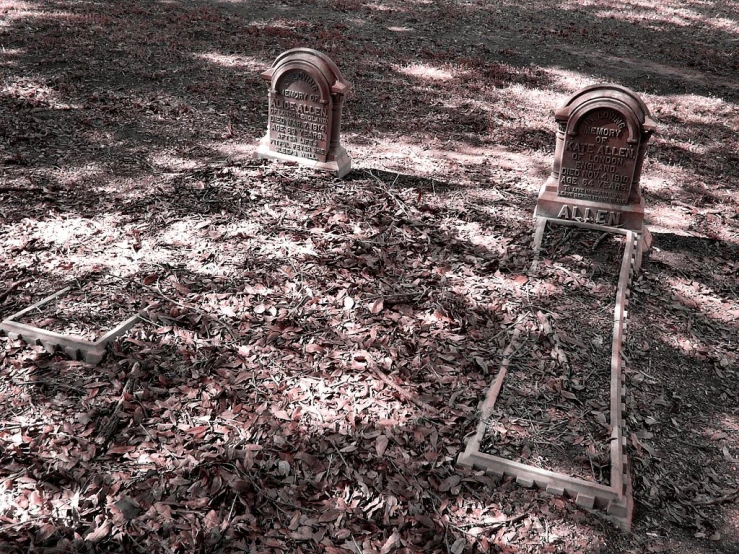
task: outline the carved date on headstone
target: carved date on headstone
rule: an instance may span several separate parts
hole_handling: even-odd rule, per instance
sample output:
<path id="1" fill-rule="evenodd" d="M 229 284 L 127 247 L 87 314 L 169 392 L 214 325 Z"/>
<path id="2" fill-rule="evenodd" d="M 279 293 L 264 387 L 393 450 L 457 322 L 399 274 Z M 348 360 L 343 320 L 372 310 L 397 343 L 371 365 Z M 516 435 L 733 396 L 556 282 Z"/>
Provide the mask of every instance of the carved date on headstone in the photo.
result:
<path id="1" fill-rule="evenodd" d="M 322 104 L 319 87 L 310 73 L 300 69 L 294 69 L 283 74 L 275 87 L 275 94 L 270 96 L 269 105 L 269 129 L 270 145 L 276 152 L 298 157 L 325 162 L 328 152 L 329 143 L 328 139 L 330 126 L 332 103 L 330 97 L 328 104 Z"/>
<path id="2" fill-rule="evenodd" d="M 618 85 L 605 84 L 589 86 L 572 95 L 563 106 L 554 111 L 558 126 L 556 146 L 552 173 L 541 189 L 537 203 L 537 215 L 550 218 L 574 220 L 589 224 L 627 228 L 638 232 L 642 230 L 644 215 L 643 202 L 639 188 L 640 175 L 647 143 L 656 126 L 645 104 L 633 91 Z"/>
<path id="3" fill-rule="evenodd" d="M 285 52 L 277 58 L 270 69 L 262 74 L 263 79 L 270 81 L 268 129 L 257 150 L 257 157 L 293 161 L 322 170 L 332 171 L 341 178 L 351 170 L 351 161 L 345 150 L 340 144 L 340 132 L 341 114 L 344 99 L 350 90 L 350 84 L 343 79 L 336 65 L 323 53 L 307 48 L 299 48 Z"/>
<path id="4" fill-rule="evenodd" d="M 613 108 L 600 108 L 592 111 L 579 121 L 573 135 L 566 138 L 558 189 L 559 196 L 619 204 L 628 204 L 634 175 L 639 143 L 639 136 L 634 143 L 629 140 L 629 132 L 623 116 Z"/>

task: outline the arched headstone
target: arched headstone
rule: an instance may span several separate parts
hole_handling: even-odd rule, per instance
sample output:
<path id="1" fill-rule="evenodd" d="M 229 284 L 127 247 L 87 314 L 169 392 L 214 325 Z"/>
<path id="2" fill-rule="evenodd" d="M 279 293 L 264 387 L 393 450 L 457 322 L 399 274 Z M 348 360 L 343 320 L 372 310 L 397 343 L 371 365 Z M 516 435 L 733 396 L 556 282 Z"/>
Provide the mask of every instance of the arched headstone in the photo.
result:
<path id="1" fill-rule="evenodd" d="M 266 135 L 261 139 L 257 151 L 257 157 L 297 162 L 320 170 L 332 171 L 340 178 L 351 171 L 351 160 L 345 150 L 340 144 L 340 127 L 343 102 L 352 87 L 343 77 L 335 63 L 325 54 L 309 48 L 296 48 L 283 53 L 276 59 L 271 68 L 260 76 L 270 82 L 269 95 L 269 117 Z"/>
<path id="2" fill-rule="evenodd" d="M 569 220 L 595 225 L 628 229 L 641 234 L 644 220 L 644 207 L 639 186 L 642 165 L 648 141 L 656 126 L 644 102 L 629 88 L 611 84 L 588 86 L 571 96 L 564 105 L 555 111 L 555 119 L 558 125 L 553 171 L 541 189 L 537 202 L 536 215 L 552 219 Z"/>

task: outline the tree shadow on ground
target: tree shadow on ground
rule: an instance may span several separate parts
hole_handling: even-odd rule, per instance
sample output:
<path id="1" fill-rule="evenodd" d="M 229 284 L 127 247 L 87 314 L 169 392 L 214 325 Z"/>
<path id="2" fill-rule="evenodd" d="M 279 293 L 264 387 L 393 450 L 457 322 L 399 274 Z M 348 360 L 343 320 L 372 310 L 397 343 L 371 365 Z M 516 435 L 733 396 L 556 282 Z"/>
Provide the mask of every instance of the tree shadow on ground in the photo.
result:
<path id="1" fill-rule="evenodd" d="M 42 405 L 62 430 L 32 427 L 17 435 L 17 467 L 10 458 L 3 470 L 8 480 L 28 468 L 38 471 L 40 487 L 74 517 L 72 482 L 85 483 L 86 505 L 77 532 L 103 526 L 109 498 L 125 490 L 131 498 L 145 497 L 146 525 L 163 520 L 162 528 L 130 526 L 143 533 L 183 534 L 182 543 L 206 550 L 217 526 L 229 501 L 249 537 L 276 532 L 276 542 L 310 525 L 297 515 L 289 468 L 299 452 L 331 458 L 331 470 L 347 473 L 333 482 L 347 514 L 365 513 L 337 533 L 337 542 L 359 537 L 378 548 L 407 523 L 430 550 L 472 535 L 466 524 L 489 509 L 487 490 L 474 508 L 456 500 L 482 478 L 454 483 L 451 461 L 475 422 L 474 409 L 517 314 L 534 307 L 517 280 L 532 261 L 528 238 L 534 194 L 520 193 L 521 177 L 493 175 L 480 186 L 479 201 L 465 203 L 450 169 L 439 173 L 440 190 L 435 179 L 372 170 L 382 183 L 352 175 L 344 184 L 296 168 L 264 163 L 222 163 L 236 147 L 263 134 L 266 121 L 266 87 L 257 75 L 283 50 L 308 43 L 330 54 L 353 82 L 358 95 L 347 103 L 345 129 L 365 140 L 390 137 L 391 148 L 453 138 L 463 149 L 504 143 L 506 151 L 552 152 L 548 91 L 571 92 L 584 72 L 658 94 L 720 94 L 735 103 L 730 70 L 734 54 L 700 48 L 683 53 L 692 28 L 669 24 L 659 38 L 643 25 L 621 21 L 600 29 L 595 8 L 575 11 L 505 6 L 517 26 L 497 25 L 496 5 L 479 10 L 449 2 L 415 6 L 391 3 L 389 12 L 362 6 L 356 23 L 347 19 L 348 0 L 279 6 L 233 4 L 91 5 L 39 4 L 39 11 L 10 20 L 2 63 L 6 85 L 0 96 L 0 160 L 10 185 L 34 190 L 4 197 L 2 209 L 9 240 L 40 223 L 36 250 L 18 244 L 3 253 L 20 274 L 32 268 L 50 283 L 68 278 L 70 258 L 85 272 L 88 254 L 67 235 L 53 240 L 43 233 L 53 224 L 88 218 L 105 222 L 104 256 L 122 255 L 129 279 L 160 281 L 163 297 L 150 291 L 154 326 L 125 339 L 97 375 L 103 384 L 94 385 L 82 367 L 8 350 L 2 360 L 10 378 L 39 366 L 50 385 L 31 385 L 39 396 L 18 397 L 19 409 Z M 128 422 L 119 435 L 132 440 L 134 451 L 110 454 L 97 470 L 107 477 L 90 485 L 88 461 L 92 421 L 77 420 L 79 408 L 111 407 L 135 361 L 143 367 L 145 396 L 124 401 Z M 424 500 L 403 522 L 388 511 L 388 523 L 371 521 L 376 494 L 365 493 L 356 474 L 366 470 L 365 485 L 446 489 L 450 496 Z M 217 422 L 243 451 L 259 445 L 253 464 L 264 463 L 263 475 L 250 476 L 244 465 L 215 449 L 193 462 L 205 437 L 226 436 Z M 416 424 L 356 422 L 356 417 L 379 404 L 375 390 L 389 407 L 386 419 L 428 418 L 416 409 L 419 400 L 443 413 L 415 437 Z M 659 163 L 697 164 L 722 183 L 722 166 L 703 165 L 698 153 L 678 145 Z M 184 445 L 164 456 L 177 462 L 173 474 L 147 475 L 158 468 L 159 445 L 140 424 L 156 426 L 157 440 Z M 607 51 L 617 39 L 623 61 L 595 64 L 599 51 L 582 58 L 591 24 L 599 32 L 594 48 Z M 658 42 L 670 38 L 682 47 L 656 56 L 663 72 L 658 80 L 635 73 L 634 66 L 649 68 Z M 167 496 L 172 486 L 185 514 L 169 527 Z M 685 368 L 693 358 L 665 345 L 665 373 L 674 362 Z M 459 530 L 431 513 L 447 501 L 457 512 Z M 714 130 L 683 115 L 686 141 Z M 500 506 L 531 494 L 508 486 L 490 502 Z M 266 429 L 259 435 L 242 435 L 261 402 L 271 414 L 250 423 Z M 681 468 L 648 460 L 644 476 L 657 467 L 667 483 Z M 411 396 L 367 375 L 373 362 Z M 381 434 L 395 450 L 391 462 L 375 459 Z M 707 27 L 704 32 L 723 49 L 734 35 Z M 404 42 L 387 26 L 416 26 L 420 32 Z M 689 493 L 715 495 L 719 490 L 688 479 Z M 724 399 L 700 416 L 707 424 L 729 406 Z M 707 391 L 717 386 L 705 373 L 685 373 Z M 694 79 L 689 64 L 711 70 L 716 82 Z M 302 440 L 300 423 L 307 412 L 318 431 Z M 354 395 L 369 405 L 348 415 L 344 398 Z M 310 470 L 314 482 L 331 475 L 324 460 Z M 258 500 L 260 519 L 250 517 L 241 496 Z M 31 453 L 45 442 L 54 455 L 40 463 Z M 707 450 L 706 464 L 727 468 L 717 451 Z M 279 445 L 271 427 L 295 424 Z M 541 294 L 533 300 L 556 311 L 558 298 Z M 330 393 L 327 409 L 310 404 L 310 396 Z M 289 396 L 305 377 L 307 383 L 307 400 Z M 305 505 L 325 499 L 305 483 Z M 730 140 L 710 152 L 733 160 Z M 653 419 L 666 426 L 670 413 L 658 404 Z M 408 442 L 426 445 L 435 428 L 441 438 L 434 451 Z M 414 484 L 418 461 L 433 475 Z M 354 429 L 376 435 L 352 446 Z M 91 385 L 72 399 L 66 386 Z M 491 544 L 503 526 L 482 531 Z M 212 467 L 226 467 L 219 483 L 211 474 Z M 561 25 L 569 17 L 584 17 L 581 23 Z M 118 461 L 132 469 L 115 476 Z M 657 299 L 670 292 L 655 285 Z M 76 380 L 64 384 L 67 368 Z M 229 485 L 236 473 L 245 483 Z M 132 459 L 139 446 L 147 456 Z M 695 281 L 713 282 L 701 272 Z M 329 381 L 334 391 L 318 390 Z M 667 453 L 679 446 L 665 442 Z"/>
<path id="2" fill-rule="evenodd" d="M 420 121 L 426 135 L 449 134 L 473 146 L 493 141 L 551 150 L 547 125 L 525 126 L 500 135 L 499 117 L 510 117 L 507 106 L 487 107 L 508 89 L 522 86 L 537 90 L 558 88 L 547 67 L 576 69 L 581 59 L 552 45 L 578 45 L 585 38 L 610 49 L 614 38 L 622 36 L 624 49 L 635 43 L 682 41 L 694 28 L 662 21 L 659 39 L 651 32 L 649 17 L 626 22 L 618 17 L 636 17 L 636 12 L 599 13 L 598 8 L 540 10 L 508 4 L 503 8 L 522 28 L 501 28 L 501 37 L 476 37 L 450 18 L 434 44 L 451 34 L 464 38 L 450 50 L 432 48 L 422 30 L 433 29 L 442 14 L 456 13 L 484 30 L 496 21 L 502 7 L 465 6 L 449 3 L 416 8 L 412 13 L 399 5 L 382 13 L 362 3 L 355 23 L 340 23 L 345 14 L 336 3 L 313 3 L 309 18 L 297 3 L 258 14 L 240 5 L 202 2 L 186 6 L 171 4 L 165 13 L 153 8 L 80 5 L 46 7 L 10 18 L 12 31 L 5 71 L 9 78 L 5 93 L 6 160 L 30 164 L 35 169 L 94 165 L 112 168 L 112 175 L 144 175 L 156 166 L 167 172 L 166 159 L 202 162 L 213 158 L 213 144 L 221 143 L 226 150 L 236 144 L 232 132 L 245 133 L 248 141 L 260 135 L 267 117 L 264 86 L 257 74 L 283 49 L 312 41 L 313 46 L 339 56 L 336 61 L 355 82 L 356 96 L 347 106 L 346 131 L 359 134 L 418 133 Z M 508 41 L 507 34 L 514 35 L 530 48 L 511 63 L 500 41 Z M 403 18 L 419 30 L 407 40 L 399 42 L 387 27 L 397 28 Z M 716 71 L 732 64 L 717 51 L 707 57 L 705 51 L 696 57 Z M 729 45 L 731 36 L 718 28 L 701 29 L 717 44 Z M 688 63 L 681 48 L 678 53 L 666 53 L 669 63 L 681 65 Z M 587 32 L 607 20 L 609 32 L 595 36 Z M 521 34 L 521 29 L 547 29 L 535 35 Z M 620 82 L 643 89 L 627 79 Z M 657 49 L 639 48 L 654 55 Z M 457 97 L 460 89 L 467 92 L 462 99 Z M 531 69 L 532 60 L 542 69 Z M 573 89 L 559 86 L 561 93 Z"/>

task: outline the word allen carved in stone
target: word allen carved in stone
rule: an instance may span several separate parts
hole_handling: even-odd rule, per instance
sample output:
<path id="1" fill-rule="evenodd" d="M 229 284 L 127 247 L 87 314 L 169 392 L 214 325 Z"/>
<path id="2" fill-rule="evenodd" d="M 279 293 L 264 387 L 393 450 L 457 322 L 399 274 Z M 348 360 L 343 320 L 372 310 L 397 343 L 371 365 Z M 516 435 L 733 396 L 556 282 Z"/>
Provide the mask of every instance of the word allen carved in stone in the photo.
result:
<path id="1" fill-rule="evenodd" d="M 633 91 L 619 85 L 605 84 L 586 87 L 570 97 L 564 105 L 554 112 L 558 127 L 553 171 L 541 190 L 537 203 L 537 216 L 578 221 L 599 225 L 620 227 L 641 233 L 644 220 L 644 208 L 639 186 L 640 174 L 648 141 L 656 126 L 645 104 Z"/>
<path id="2" fill-rule="evenodd" d="M 352 86 L 343 79 L 338 68 L 328 56 L 315 50 L 307 48 L 296 48 L 283 53 L 276 59 L 271 68 L 262 74 L 262 78 L 270 82 L 268 128 L 257 149 L 256 157 L 295 162 L 321 170 L 332 171 L 340 178 L 351 171 L 351 160 L 346 151 L 340 144 L 340 128 L 343 103 Z"/>

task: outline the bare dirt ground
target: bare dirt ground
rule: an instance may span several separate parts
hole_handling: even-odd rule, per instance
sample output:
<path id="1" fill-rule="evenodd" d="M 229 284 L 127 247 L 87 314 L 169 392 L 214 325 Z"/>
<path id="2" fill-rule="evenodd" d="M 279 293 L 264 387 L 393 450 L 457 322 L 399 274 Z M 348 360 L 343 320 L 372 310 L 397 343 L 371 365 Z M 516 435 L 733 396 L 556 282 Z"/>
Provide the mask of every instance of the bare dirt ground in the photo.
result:
<path id="1" fill-rule="evenodd" d="M 9 315 L 70 283 L 101 294 L 61 315 L 81 334 L 107 328 L 111 320 L 143 308 L 148 315 L 96 368 L 0 337 L 0 550 L 4 552 L 453 552 L 739 552 L 739 398 L 737 365 L 739 240 L 739 5 L 731 1 L 404 1 L 386 0 L 93 2 L 65 0 L 0 0 L 0 317 Z M 531 414 L 563 390 L 579 399 L 598 360 L 598 336 L 590 328 L 602 314 L 586 309 L 598 293 L 598 258 L 611 247 L 596 235 L 554 228 L 545 240 L 543 272 L 529 280 L 533 210 L 538 189 L 551 169 L 554 140 L 553 109 L 582 86 L 607 80 L 640 93 L 659 124 L 641 177 L 654 244 L 632 293 L 627 342 L 627 413 L 636 505 L 633 533 L 627 536 L 569 501 L 455 468 L 454 461 L 477 422 L 477 406 L 517 325 L 535 344 L 519 356 L 521 379 L 543 366 L 554 382 L 531 402 Z M 342 181 L 299 168 L 250 159 L 267 124 L 266 84 L 258 77 L 283 50 L 301 46 L 317 48 L 332 57 L 356 91 L 345 105 L 342 140 L 356 168 Z M 598 447 L 598 415 L 572 401 L 570 444 Z M 582 362 L 559 374 L 545 356 L 555 350 L 542 331 L 540 313 L 552 319 L 565 356 Z"/>

